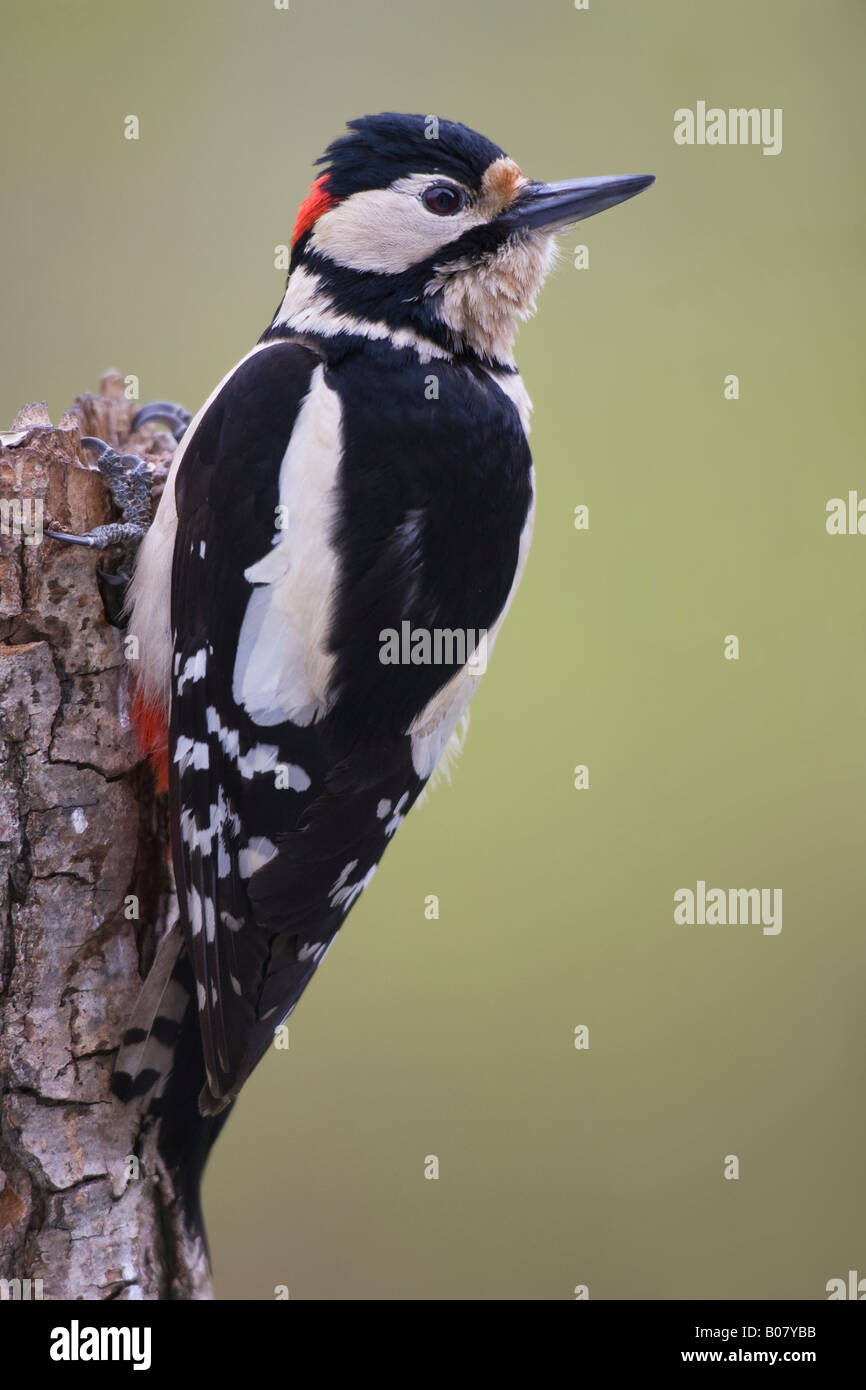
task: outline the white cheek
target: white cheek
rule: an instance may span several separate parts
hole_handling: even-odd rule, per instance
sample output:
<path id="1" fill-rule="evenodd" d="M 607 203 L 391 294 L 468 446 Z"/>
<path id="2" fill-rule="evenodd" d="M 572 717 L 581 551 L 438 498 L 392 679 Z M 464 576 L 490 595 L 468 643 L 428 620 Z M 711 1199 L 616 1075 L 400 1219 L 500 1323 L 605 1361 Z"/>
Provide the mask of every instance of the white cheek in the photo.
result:
<path id="1" fill-rule="evenodd" d="M 471 208 L 452 216 L 438 217 L 425 209 L 418 196 L 419 189 L 411 187 L 404 190 L 394 188 L 367 190 L 356 193 L 318 219 L 310 241 L 310 248 L 346 268 L 396 275 L 433 255 L 482 220 Z"/>

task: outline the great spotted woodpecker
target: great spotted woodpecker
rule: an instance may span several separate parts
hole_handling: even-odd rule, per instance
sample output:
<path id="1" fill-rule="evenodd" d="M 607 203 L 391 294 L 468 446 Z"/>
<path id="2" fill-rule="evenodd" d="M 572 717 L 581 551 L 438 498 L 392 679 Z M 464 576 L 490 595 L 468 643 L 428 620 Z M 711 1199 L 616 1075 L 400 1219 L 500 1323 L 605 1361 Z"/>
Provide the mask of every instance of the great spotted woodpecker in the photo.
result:
<path id="1" fill-rule="evenodd" d="M 181 1180 L 187 1215 L 198 1221 L 197 1187 L 204 1157 L 229 1106 L 305 989 L 398 827 L 453 744 L 482 671 L 473 657 L 482 633 L 490 651 L 522 575 L 534 519 L 533 471 L 527 436 L 530 403 L 511 354 L 517 320 L 528 315 L 553 258 L 555 233 L 648 187 L 651 176 L 610 177 L 551 184 L 532 182 L 500 148 L 460 123 L 388 112 L 354 121 L 318 162 L 326 166 L 297 214 L 286 292 L 264 336 L 216 388 L 182 438 L 154 522 L 141 547 L 131 591 L 130 631 L 139 639 L 138 707 L 152 743 L 167 746 L 171 842 L 181 919 L 161 946 L 120 1052 L 114 1081 L 118 1095 L 148 1100 L 159 1121 L 161 1155 Z M 472 635 L 431 661 L 416 659 L 383 662 L 383 634 L 409 631 Z"/>

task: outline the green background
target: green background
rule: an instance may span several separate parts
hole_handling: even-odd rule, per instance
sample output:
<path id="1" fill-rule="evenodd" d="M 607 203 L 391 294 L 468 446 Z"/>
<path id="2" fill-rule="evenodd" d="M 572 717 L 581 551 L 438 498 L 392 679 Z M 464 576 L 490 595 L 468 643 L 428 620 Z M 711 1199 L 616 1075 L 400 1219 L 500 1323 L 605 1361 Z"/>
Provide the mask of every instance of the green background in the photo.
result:
<path id="1" fill-rule="evenodd" d="M 317 156 L 351 116 L 390 108 L 444 115 L 482 129 L 539 179 L 654 171 L 656 188 L 570 232 L 535 319 L 521 330 L 518 358 L 533 401 L 539 511 L 530 566 L 473 709 L 470 736 L 452 782 L 411 815 L 291 1022 L 289 1051 L 270 1054 L 247 1086 L 207 1171 L 205 1202 L 219 1296 L 267 1300 L 280 1283 L 301 1299 L 567 1299 L 584 1283 L 593 1298 L 824 1298 L 827 1280 L 866 1268 L 864 1229 L 864 642 L 863 537 L 827 536 L 826 500 L 863 490 L 864 5 L 855 3 L 593 0 L 587 13 L 559 3 L 292 0 L 287 13 L 267 1 L 54 4 L 4 0 L 3 11 L 0 425 L 26 400 L 47 398 L 53 419 L 110 364 L 140 377 L 141 398 L 173 397 L 194 410 L 267 324 L 284 287 L 273 247 L 286 241 Z M 674 145 L 673 111 L 696 104 L 784 108 L 783 152 Z M 784 928 L 674 926 L 673 892 L 702 878 L 713 886 L 783 888 Z M 723 399 L 725 374 L 740 376 L 740 400 Z M 140 141 L 123 139 L 125 115 L 139 115 Z M 740 661 L 723 659 L 725 635 L 740 637 Z M 573 789 L 575 764 L 589 765 L 590 789 Z M 576 244 L 590 246 L 590 269 L 573 269 Z M 573 529 L 577 504 L 590 506 L 590 530 Z M 424 919 L 426 894 L 439 895 L 439 921 Z M 722 1176 L 727 1154 L 740 1157 L 739 1181 Z M 574 1049 L 576 1025 L 590 1027 L 590 1050 Z M 440 1158 L 439 1181 L 423 1177 L 428 1154 Z"/>

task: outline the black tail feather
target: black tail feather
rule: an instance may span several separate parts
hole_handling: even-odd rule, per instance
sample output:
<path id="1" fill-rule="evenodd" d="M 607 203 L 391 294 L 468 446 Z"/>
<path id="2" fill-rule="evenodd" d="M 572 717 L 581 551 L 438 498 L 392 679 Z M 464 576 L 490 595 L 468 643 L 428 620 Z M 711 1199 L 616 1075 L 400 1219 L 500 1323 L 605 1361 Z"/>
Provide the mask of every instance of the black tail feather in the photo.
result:
<path id="1" fill-rule="evenodd" d="M 230 1112 L 230 1105 L 217 1115 L 201 1115 L 198 1097 L 207 1081 L 197 1011 L 193 1004 L 196 984 L 178 925 L 166 937 L 140 997 L 117 1060 L 112 1089 L 120 1099 L 130 1102 L 152 1096 L 145 1110 L 146 1120 L 156 1124 L 156 1148 L 172 1179 L 187 1229 L 205 1239 L 199 1187 L 208 1155 Z"/>

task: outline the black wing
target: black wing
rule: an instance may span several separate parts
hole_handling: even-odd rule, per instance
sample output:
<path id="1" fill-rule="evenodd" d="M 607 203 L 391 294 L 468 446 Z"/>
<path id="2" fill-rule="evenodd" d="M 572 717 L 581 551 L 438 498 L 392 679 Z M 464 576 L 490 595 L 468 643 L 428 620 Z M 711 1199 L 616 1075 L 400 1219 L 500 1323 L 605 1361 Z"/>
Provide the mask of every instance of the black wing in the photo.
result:
<path id="1" fill-rule="evenodd" d="M 195 979 L 209 1094 L 202 1092 L 202 1109 L 219 1111 L 236 1093 L 304 989 L 422 782 L 413 771 L 406 738 L 392 740 L 375 772 L 352 797 L 344 793 L 353 783 L 351 753 L 330 745 L 326 721 L 264 723 L 234 697 L 244 618 L 257 585 L 245 575 L 275 550 L 283 455 L 322 363 L 312 352 L 294 343 L 277 343 L 262 349 L 242 363 L 205 414 L 183 457 L 176 481 L 178 519 L 172 577 L 173 644 L 170 789 L 174 863 L 185 936 Z"/>
<path id="2" fill-rule="evenodd" d="M 529 453 L 513 407 L 485 377 L 462 369 L 452 371 L 446 435 L 436 403 L 425 401 L 422 367 L 383 377 L 381 364 L 349 362 L 330 369 L 307 346 L 273 341 L 242 362 L 205 413 L 184 455 L 175 483 L 178 518 L 172 577 L 171 813 L 175 870 L 187 945 L 195 978 L 207 1083 L 199 1102 L 204 1112 L 218 1112 L 234 1097 L 296 1002 L 426 779 L 430 767 L 413 755 L 411 723 L 438 691 L 450 692 L 431 742 L 436 751 L 457 722 L 477 681 L 448 684 L 464 672 L 462 660 L 441 666 L 381 666 L 377 646 L 379 631 L 402 623 L 481 629 L 493 625 L 510 591 L 531 496 Z M 478 544 L 480 526 L 491 528 L 485 544 Z"/>

